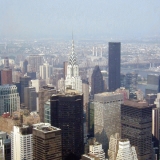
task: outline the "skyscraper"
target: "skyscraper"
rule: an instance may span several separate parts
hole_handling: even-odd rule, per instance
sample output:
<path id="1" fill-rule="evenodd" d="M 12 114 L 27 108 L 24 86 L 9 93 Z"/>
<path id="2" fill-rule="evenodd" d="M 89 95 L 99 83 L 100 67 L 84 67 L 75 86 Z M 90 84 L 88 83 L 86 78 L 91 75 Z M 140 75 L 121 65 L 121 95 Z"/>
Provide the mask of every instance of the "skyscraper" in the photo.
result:
<path id="1" fill-rule="evenodd" d="M 81 94 L 82 92 L 82 81 L 79 75 L 79 66 L 77 64 L 76 58 L 74 50 L 74 41 L 72 41 L 72 51 L 69 57 L 69 62 L 67 68 L 67 75 L 65 81 L 65 91 L 68 87 L 70 88 L 80 92 Z"/>
<path id="2" fill-rule="evenodd" d="M 25 87 L 29 87 L 29 81 L 32 79 L 30 77 L 26 76 L 22 77 L 20 77 L 20 102 L 21 104 L 24 103 L 24 89 Z"/>
<path id="3" fill-rule="evenodd" d="M 148 103 L 147 102 L 139 101 L 135 101 L 127 100 L 122 104 L 121 109 L 121 138 L 126 139 L 126 138 L 130 140 L 131 145 L 135 146 L 137 149 L 137 154 L 138 160 L 151 160 L 152 158 L 152 109 L 154 105 L 148 105 Z"/>
<path id="4" fill-rule="evenodd" d="M 24 104 L 25 106 L 30 112 L 35 111 L 36 111 L 36 100 L 37 96 L 36 92 L 35 87 L 25 87 L 24 90 Z"/>
<path id="5" fill-rule="evenodd" d="M 98 93 L 102 93 L 104 90 L 104 84 L 103 77 L 100 70 L 99 66 L 98 65 L 96 66 L 95 67 L 92 74 L 91 81 L 91 94 L 93 95 Z"/>
<path id="6" fill-rule="evenodd" d="M 64 94 L 62 94 L 52 95 L 51 100 L 51 125 L 60 128 L 62 131 L 62 150 L 63 160 L 69 160 L 75 157 L 75 159 L 79 160 L 84 151 L 83 136 L 83 95 L 78 93 L 75 92 L 77 91 L 71 90 Z"/>
<path id="7" fill-rule="evenodd" d="M 122 93 L 110 92 L 103 92 L 105 93 L 95 94 L 93 103 L 94 105 L 94 135 L 98 142 L 102 143 L 103 147 L 103 148 L 105 151 L 105 153 L 108 149 L 109 143 L 109 139 L 112 134 L 116 133 L 120 133 L 121 127 L 120 118 L 120 111 L 121 105 L 123 102 L 123 95 Z"/>
<path id="8" fill-rule="evenodd" d="M 51 77 L 52 73 L 52 66 L 47 63 L 44 63 L 44 64 L 40 66 L 40 77 L 43 79 L 49 79 Z"/>
<path id="9" fill-rule="evenodd" d="M 44 108 L 45 102 L 47 102 L 51 95 L 52 97 L 52 94 L 56 94 L 56 91 L 55 87 L 51 86 L 43 86 L 38 93 L 38 97 L 39 109 L 39 114 L 41 122 L 44 122 L 44 117 L 45 109 Z"/>
<path id="10" fill-rule="evenodd" d="M 20 97 L 17 91 L 17 87 L 14 85 L 1 85 L 0 88 L 0 115 L 1 115 L 5 112 L 9 112 L 10 114 L 11 116 L 13 112 L 18 110 L 19 108 L 20 110 Z"/>
<path id="11" fill-rule="evenodd" d="M 35 124 L 33 130 L 33 160 L 62 160 L 62 149 L 61 134 L 61 130 L 58 128 L 54 127 L 49 124 L 45 123 L 38 123 L 40 124 Z"/>
<path id="12" fill-rule="evenodd" d="M 33 160 L 33 151 L 32 142 L 33 144 L 32 137 L 32 128 L 31 126 L 27 126 L 23 125 L 24 126 L 15 126 L 13 127 L 13 131 L 11 133 L 11 159 L 14 160 Z"/>
<path id="13" fill-rule="evenodd" d="M 118 136 L 120 135 L 116 133 L 115 135 L 111 135 L 109 145 L 108 156 L 109 154 L 109 160 L 138 160 L 137 157 L 137 155 L 135 147 L 130 145 L 130 141 L 127 139 L 122 139 Z"/>
<path id="14" fill-rule="evenodd" d="M 120 67 L 121 57 L 121 43 L 117 42 L 109 42 L 109 50 L 108 63 L 109 83 L 109 91 L 114 91 L 118 88 L 120 88 L 120 82 L 121 84 L 120 79 L 121 81 L 120 74 L 120 69 L 121 65 Z"/>
<path id="15" fill-rule="evenodd" d="M 43 57 L 40 55 L 29 55 L 28 58 L 28 62 L 27 71 L 30 72 L 34 71 L 35 72 L 39 72 L 39 68 L 40 70 L 39 66 L 42 65 L 43 61 Z"/>
<path id="16" fill-rule="evenodd" d="M 156 94 L 160 92 L 160 75 L 156 74 L 151 74 L 147 75 L 147 85 L 145 91 L 145 95 L 150 94 Z"/>
<path id="17" fill-rule="evenodd" d="M 12 69 L 6 68 L 5 68 L 1 70 L 1 83 L 2 85 L 7 84 L 12 84 Z"/>

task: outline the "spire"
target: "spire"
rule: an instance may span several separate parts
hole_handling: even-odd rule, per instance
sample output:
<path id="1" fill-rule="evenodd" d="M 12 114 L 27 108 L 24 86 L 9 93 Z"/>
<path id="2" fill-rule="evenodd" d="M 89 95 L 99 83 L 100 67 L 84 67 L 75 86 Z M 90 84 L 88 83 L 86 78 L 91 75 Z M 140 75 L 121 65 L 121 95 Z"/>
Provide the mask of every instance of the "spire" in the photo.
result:
<path id="1" fill-rule="evenodd" d="M 74 50 L 74 44 L 73 35 L 73 31 L 72 34 L 72 49 L 71 53 L 69 57 L 69 64 L 73 66 L 74 65 L 76 65 L 76 58 Z"/>

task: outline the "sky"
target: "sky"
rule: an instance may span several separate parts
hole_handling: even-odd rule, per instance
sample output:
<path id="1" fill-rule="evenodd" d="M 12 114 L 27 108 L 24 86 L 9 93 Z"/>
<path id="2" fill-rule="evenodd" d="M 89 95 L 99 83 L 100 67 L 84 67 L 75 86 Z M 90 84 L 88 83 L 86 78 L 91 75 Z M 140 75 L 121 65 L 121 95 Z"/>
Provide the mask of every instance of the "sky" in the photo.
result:
<path id="1" fill-rule="evenodd" d="M 72 31 L 77 38 L 82 39 L 101 39 L 109 37 L 131 38 L 153 36 L 160 34 L 160 0 L 117 0 L 0 0 L 0 37 L 3 38 L 68 38 L 72 38 Z"/>

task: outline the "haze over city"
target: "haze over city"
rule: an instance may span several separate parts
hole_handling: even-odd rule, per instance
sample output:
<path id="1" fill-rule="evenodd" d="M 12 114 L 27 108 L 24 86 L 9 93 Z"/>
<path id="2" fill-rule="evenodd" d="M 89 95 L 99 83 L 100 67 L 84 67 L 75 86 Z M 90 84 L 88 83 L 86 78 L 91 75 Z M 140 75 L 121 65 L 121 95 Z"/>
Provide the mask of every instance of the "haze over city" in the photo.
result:
<path id="1" fill-rule="evenodd" d="M 24 1 L 16 0 L 0 0 L 0 17 L 1 21 L 0 26 L 0 38 L 44 38 L 67 39 L 71 39 L 71 34 L 73 30 L 76 39 L 132 39 L 142 37 L 152 37 L 157 36 L 160 32 L 159 28 L 160 24 L 160 0 L 142 0 L 138 1 L 126 0 L 62 0 L 46 0 L 48 1 L 40 0 L 28 0 Z"/>

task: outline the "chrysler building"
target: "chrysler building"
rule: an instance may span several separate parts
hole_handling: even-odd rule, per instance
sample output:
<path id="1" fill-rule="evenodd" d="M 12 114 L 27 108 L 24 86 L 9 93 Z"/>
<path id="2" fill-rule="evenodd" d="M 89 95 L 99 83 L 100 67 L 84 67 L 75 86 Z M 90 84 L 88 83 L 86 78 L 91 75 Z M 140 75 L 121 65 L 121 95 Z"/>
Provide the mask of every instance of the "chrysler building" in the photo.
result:
<path id="1" fill-rule="evenodd" d="M 68 87 L 69 88 L 79 91 L 81 94 L 82 92 L 82 81 L 79 75 L 79 67 L 76 61 L 76 58 L 74 50 L 74 42 L 72 39 L 72 51 L 69 56 L 69 62 L 67 68 L 67 75 L 65 81 L 65 91 Z"/>

